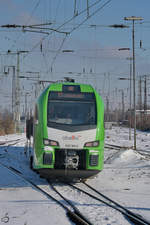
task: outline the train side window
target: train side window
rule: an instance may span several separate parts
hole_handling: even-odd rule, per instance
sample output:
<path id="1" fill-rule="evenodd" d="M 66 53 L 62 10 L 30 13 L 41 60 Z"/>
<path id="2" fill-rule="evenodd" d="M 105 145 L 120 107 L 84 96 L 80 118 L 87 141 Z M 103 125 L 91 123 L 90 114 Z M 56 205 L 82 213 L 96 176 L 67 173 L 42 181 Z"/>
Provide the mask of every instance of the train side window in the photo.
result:
<path id="1" fill-rule="evenodd" d="M 37 105 L 35 105 L 34 118 L 34 123 L 37 124 L 38 124 L 38 112 Z"/>

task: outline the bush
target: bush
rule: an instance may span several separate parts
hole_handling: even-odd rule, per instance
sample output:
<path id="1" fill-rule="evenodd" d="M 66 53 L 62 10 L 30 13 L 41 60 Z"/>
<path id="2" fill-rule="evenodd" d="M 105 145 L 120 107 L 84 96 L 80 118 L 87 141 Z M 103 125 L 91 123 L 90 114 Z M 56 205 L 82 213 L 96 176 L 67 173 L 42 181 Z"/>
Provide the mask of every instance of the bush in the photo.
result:
<path id="1" fill-rule="evenodd" d="M 15 124 L 13 120 L 12 115 L 8 110 L 5 110 L 4 113 L 0 113 L 0 135 L 5 135 L 14 133 L 15 128 Z"/>
<path id="2" fill-rule="evenodd" d="M 1 113 L 0 116 L 0 136 L 5 135 L 4 129 L 3 126 L 3 121 Z"/>
<path id="3" fill-rule="evenodd" d="M 150 115 L 145 114 L 141 114 L 141 115 L 137 117 L 137 128 L 141 130 L 146 131 L 150 130 Z"/>

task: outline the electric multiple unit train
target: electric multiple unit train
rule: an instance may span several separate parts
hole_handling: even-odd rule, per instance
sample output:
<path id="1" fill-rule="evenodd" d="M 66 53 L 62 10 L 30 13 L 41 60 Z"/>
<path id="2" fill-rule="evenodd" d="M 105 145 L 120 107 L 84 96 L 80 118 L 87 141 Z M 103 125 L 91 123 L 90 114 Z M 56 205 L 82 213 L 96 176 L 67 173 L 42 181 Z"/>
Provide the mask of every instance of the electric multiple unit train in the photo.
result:
<path id="1" fill-rule="evenodd" d="M 33 120 L 33 150 L 30 159 L 32 168 L 46 178 L 55 178 L 59 179 L 63 178 L 70 179 L 86 179 L 95 175 L 103 169 L 104 151 L 104 104 L 102 99 L 92 86 L 84 84 L 68 82 L 60 83 L 53 83 L 46 88 L 39 97 L 36 104 Z M 31 133 L 29 128 L 27 131 L 27 137 L 30 138 Z"/>

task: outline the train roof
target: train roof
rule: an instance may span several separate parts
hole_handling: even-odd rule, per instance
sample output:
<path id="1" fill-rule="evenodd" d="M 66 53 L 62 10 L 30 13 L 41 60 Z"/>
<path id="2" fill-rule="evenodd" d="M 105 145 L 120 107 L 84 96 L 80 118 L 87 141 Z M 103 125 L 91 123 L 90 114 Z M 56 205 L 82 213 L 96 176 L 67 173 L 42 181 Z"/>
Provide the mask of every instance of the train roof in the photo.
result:
<path id="1" fill-rule="evenodd" d="M 38 98 L 36 102 L 39 104 L 40 104 L 44 101 L 48 101 L 45 99 L 47 99 L 50 91 L 55 92 L 55 91 L 58 92 L 66 92 L 66 88 L 67 89 L 69 85 L 71 89 L 72 87 L 76 86 L 75 88 L 75 92 L 78 93 L 93 93 L 97 95 L 95 96 L 99 96 L 99 97 L 102 101 L 101 97 L 97 92 L 90 84 L 86 84 L 70 82 L 61 82 L 57 83 L 54 83 L 50 84 L 46 89 L 45 88 Z M 71 90 L 72 94 L 74 91 L 72 92 Z"/>
<path id="2" fill-rule="evenodd" d="M 60 83 L 54 83 L 49 85 L 48 87 L 49 91 L 62 91 L 64 85 L 65 86 L 78 86 L 80 87 L 80 91 L 83 92 L 92 92 L 96 91 L 94 89 L 91 85 L 87 84 L 78 83 L 68 82 L 62 82 Z"/>

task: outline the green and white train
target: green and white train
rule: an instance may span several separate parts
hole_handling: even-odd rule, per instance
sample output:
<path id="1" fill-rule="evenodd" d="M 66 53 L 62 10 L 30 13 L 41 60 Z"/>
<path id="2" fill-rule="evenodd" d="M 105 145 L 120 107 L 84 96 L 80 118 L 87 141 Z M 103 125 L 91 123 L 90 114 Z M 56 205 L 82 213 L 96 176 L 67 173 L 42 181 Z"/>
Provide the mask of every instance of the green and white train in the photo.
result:
<path id="1" fill-rule="evenodd" d="M 99 95 L 93 88 L 91 85 L 69 82 L 53 83 L 46 88 L 39 97 L 36 104 L 32 124 L 28 123 L 27 136 L 29 139 L 32 133 L 29 127 L 33 126 L 33 151 L 30 156 L 30 160 L 32 168 L 46 178 L 62 179 L 86 179 L 95 175 L 103 169 L 104 153 L 104 104 L 102 99 Z"/>

